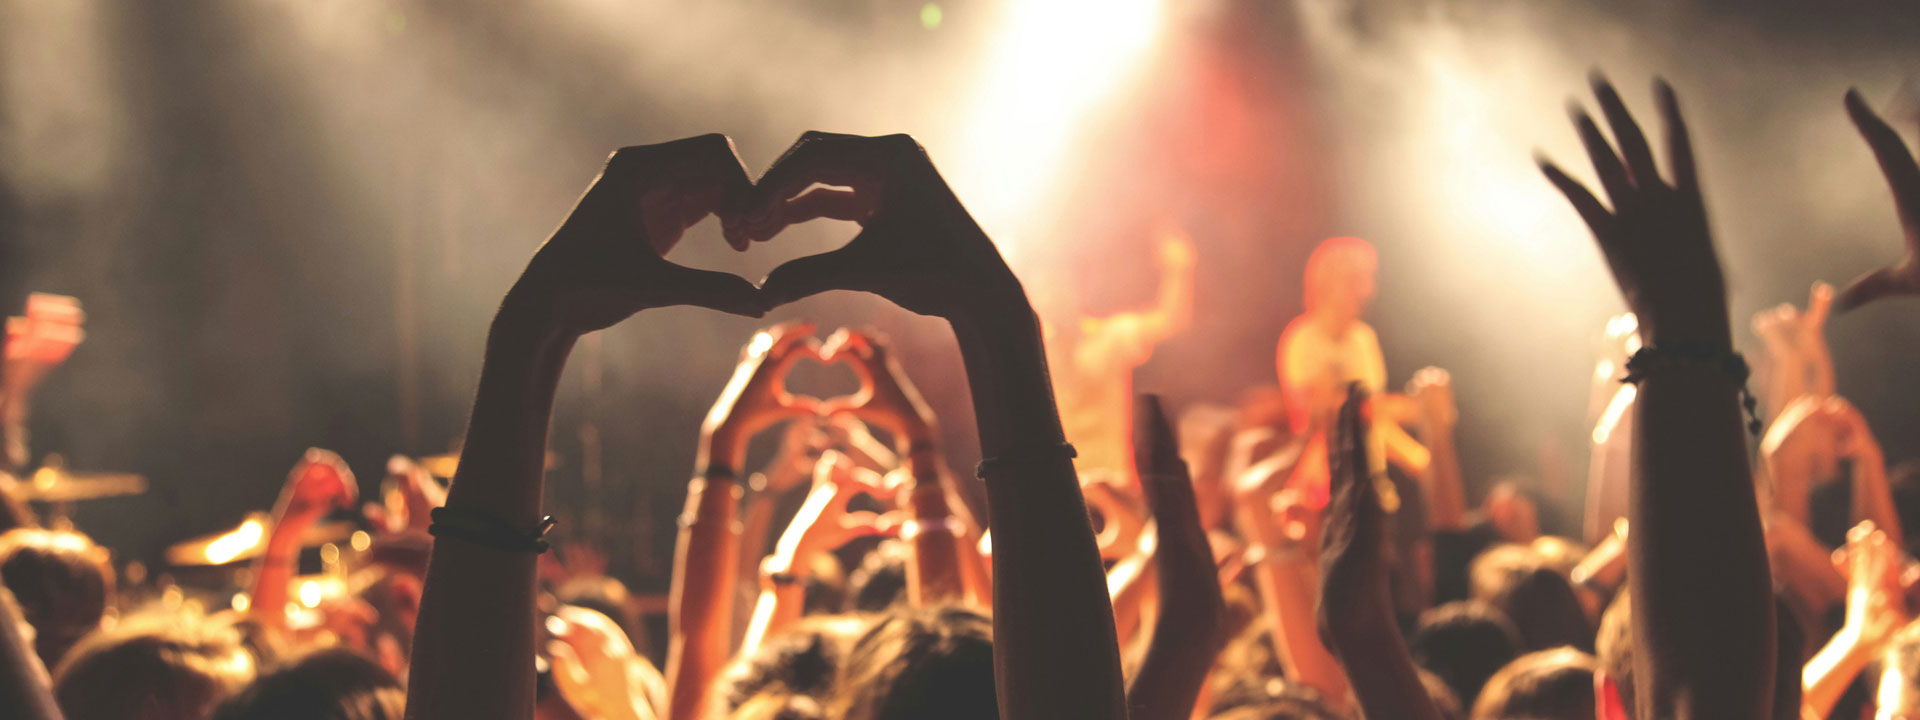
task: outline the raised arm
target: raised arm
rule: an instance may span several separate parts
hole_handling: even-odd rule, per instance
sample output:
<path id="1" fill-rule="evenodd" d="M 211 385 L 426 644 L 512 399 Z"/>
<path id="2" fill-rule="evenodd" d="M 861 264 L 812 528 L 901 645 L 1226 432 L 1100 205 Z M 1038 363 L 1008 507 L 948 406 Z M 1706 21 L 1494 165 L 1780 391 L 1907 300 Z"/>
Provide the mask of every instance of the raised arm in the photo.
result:
<path id="1" fill-rule="evenodd" d="M 1905 255 L 1894 264 L 1864 274 L 1839 293 L 1835 301 L 1835 309 L 1844 312 L 1884 297 L 1920 295 L 1920 165 L 1895 130 L 1869 108 L 1857 90 L 1850 90 L 1844 99 L 1848 112 L 1878 161 L 1888 182 L 1905 238 Z"/>
<path id="2" fill-rule="evenodd" d="M 1739 395 L 1744 377 L 1732 348 L 1725 287 L 1698 189 L 1688 136 L 1673 93 L 1663 81 L 1655 89 L 1666 124 L 1673 182 L 1661 179 L 1646 140 L 1611 85 L 1596 76 L 1595 93 L 1621 147 L 1617 153 L 1585 111 L 1576 109 L 1573 118 L 1612 206 L 1611 210 L 1552 163 L 1541 160 L 1544 173 L 1568 198 L 1591 229 L 1621 291 L 1638 318 L 1645 346 L 1628 369 L 1639 381 L 1629 549 L 1638 702 L 1644 719 L 1768 718 L 1774 679 L 1774 605 L 1760 522 L 1747 461 Z"/>
<path id="3" fill-rule="evenodd" d="M 1457 418 L 1450 376 L 1445 370 L 1430 367 L 1420 370 L 1409 383 L 1408 394 L 1418 408 L 1422 438 L 1432 457 L 1426 471 L 1420 476 L 1426 496 L 1429 526 L 1432 531 L 1457 531 L 1466 527 L 1467 501 L 1453 433 Z"/>
<path id="4" fill-rule="evenodd" d="M 897 503 L 908 515 L 899 533 L 911 549 L 907 573 L 907 596 L 915 607 L 959 601 L 967 596 L 969 585 L 963 565 L 964 546 L 977 542 L 976 531 L 966 519 L 965 508 L 948 480 L 937 439 L 940 435 L 937 419 L 892 352 L 886 338 L 877 332 L 843 329 L 828 340 L 823 352 L 828 361 L 848 360 L 862 384 L 855 396 L 830 407 L 829 412 L 846 415 L 884 430 L 894 438 L 893 455 L 906 461 L 894 476 L 898 480 Z M 972 598 L 985 603 L 984 594 Z"/>
<path id="5" fill-rule="evenodd" d="M 735 225 L 735 236 L 768 237 L 786 224 L 822 217 L 860 222 L 863 231 L 839 250 L 791 261 L 772 272 L 763 290 L 780 302 L 835 289 L 875 292 L 907 310 L 948 319 L 958 341 L 973 398 L 994 535 L 994 614 L 996 689 L 1002 718 L 1124 717 L 1124 690 L 1104 575 L 1053 397 L 1037 319 L 1019 282 L 913 140 L 903 135 L 873 138 L 809 132 L 761 180 L 763 222 Z M 852 187 L 852 191 L 808 188 L 816 182 Z"/>
<path id="6" fill-rule="evenodd" d="M 1159 606 L 1151 641 L 1129 688 L 1128 701 L 1133 720 L 1184 720 L 1192 715 L 1194 705 L 1214 661 L 1225 642 L 1225 605 L 1213 553 L 1201 522 L 1192 485 L 1171 426 L 1157 396 L 1140 395 L 1133 406 L 1135 467 L 1158 529 L 1155 550 L 1156 577 L 1159 588 Z"/>
<path id="7" fill-rule="evenodd" d="M 552 403 L 565 359 L 579 335 L 613 325 L 641 309 L 673 305 L 698 305 L 756 317 L 767 307 L 751 284 L 736 276 L 679 267 L 661 257 L 676 244 L 685 228 L 742 194 L 751 183 L 726 137 L 710 135 L 658 145 L 625 148 L 615 153 L 565 221 L 533 257 L 497 311 L 486 344 L 486 354 L 459 467 L 442 514 L 466 530 L 440 531 L 432 553 L 413 644 L 408 695 L 408 718 L 532 717 L 535 700 L 534 649 L 535 539 L 540 531 L 542 472 Z"/>
<path id="8" fill-rule="evenodd" d="M 738 469 L 744 461 L 747 443 L 754 435 L 780 420 L 813 415 L 817 410 L 813 399 L 789 394 L 784 388 L 784 376 L 803 357 L 818 357 L 811 324 L 793 323 L 757 333 L 742 351 L 741 361 L 703 423 L 696 477 L 691 481 L 677 539 L 669 602 L 669 636 L 666 675 L 671 698 L 668 715 L 672 720 L 692 720 L 705 717 L 709 690 L 729 657 L 732 641 L 733 600 L 738 576 L 740 529 L 735 516 L 741 492 Z"/>
<path id="9" fill-rule="evenodd" d="M 1319 592 L 1316 615 L 1320 633 L 1352 682 L 1353 693 L 1364 717 L 1415 720 L 1440 720 L 1441 715 L 1429 697 L 1397 627 L 1387 559 L 1391 518 L 1382 506 L 1368 463 L 1367 436 L 1371 423 L 1365 416 L 1366 395 L 1356 384 L 1349 391 L 1338 415 L 1332 441 L 1330 501 L 1326 510 L 1319 557 Z"/>
<path id="10" fill-rule="evenodd" d="M 290 583 L 296 572 L 303 536 L 320 520 L 335 509 L 352 508 L 356 502 L 357 488 L 353 475 L 343 460 L 333 452 L 315 448 L 307 451 L 291 471 L 275 505 L 265 545 L 253 568 L 250 611 L 251 617 L 270 632 L 278 634 L 286 630 Z"/>
<path id="11" fill-rule="evenodd" d="M 1805 665 L 1802 678 L 1804 715 L 1825 719 L 1862 669 L 1878 658 L 1893 637 L 1909 620 L 1901 585 L 1903 554 L 1901 548 L 1869 521 L 1860 523 L 1849 531 L 1845 557 L 1848 580 L 1845 621 L 1841 629 Z"/>
<path id="12" fill-rule="evenodd" d="M 1118 313 L 1093 320 L 1096 329 L 1088 335 L 1086 351 L 1128 358 L 1127 364 L 1134 365 L 1144 361 L 1155 345 L 1187 327 L 1191 323 L 1196 253 L 1192 239 L 1176 228 L 1165 229 L 1158 248 L 1160 283 L 1154 304 L 1146 308 Z"/>
<path id="13" fill-rule="evenodd" d="M 806 561 L 813 556 L 835 550 L 853 539 L 882 533 L 873 512 L 850 512 L 846 505 L 858 494 L 879 492 L 880 478 L 870 471 L 856 467 L 844 456 L 835 451 L 828 451 L 817 464 L 813 485 L 805 501 L 780 539 L 774 552 L 758 564 L 760 595 L 738 656 L 751 658 L 764 640 L 780 632 L 803 615 L 805 596 L 804 582 L 808 577 Z"/>

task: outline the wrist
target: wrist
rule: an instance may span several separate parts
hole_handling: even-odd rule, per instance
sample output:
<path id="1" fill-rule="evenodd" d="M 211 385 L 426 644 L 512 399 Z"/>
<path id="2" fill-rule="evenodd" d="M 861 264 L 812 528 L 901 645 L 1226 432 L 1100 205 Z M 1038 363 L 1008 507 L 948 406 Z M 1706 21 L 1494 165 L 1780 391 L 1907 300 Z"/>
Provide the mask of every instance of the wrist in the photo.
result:
<path id="1" fill-rule="evenodd" d="M 1650 320 L 1645 314 L 1641 316 L 1641 332 L 1646 344 L 1657 346 L 1681 344 L 1695 344 L 1704 346 L 1732 348 L 1729 314 L 1723 303 L 1719 303 L 1716 310 L 1707 310 L 1696 314 Z"/>

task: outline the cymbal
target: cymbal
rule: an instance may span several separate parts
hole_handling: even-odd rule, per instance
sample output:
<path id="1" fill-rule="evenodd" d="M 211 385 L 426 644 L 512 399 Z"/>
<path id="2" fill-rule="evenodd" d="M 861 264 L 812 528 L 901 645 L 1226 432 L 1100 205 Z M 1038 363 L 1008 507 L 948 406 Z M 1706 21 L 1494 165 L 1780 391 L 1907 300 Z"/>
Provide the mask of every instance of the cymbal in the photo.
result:
<path id="1" fill-rule="evenodd" d="M 222 565 L 256 558 L 264 551 L 271 524 L 271 517 L 266 512 L 253 512 L 235 528 L 224 532 L 201 536 L 176 543 L 167 549 L 166 557 L 169 563 L 176 566 L 197 566 Z M 320 522 L 307 530 L 301 538 L 301 547 L 314 547 L 348 541 L 356 528 L 353 523 L 345 521 Z"/>
<path id="2" fill-rule="evenodd" d="M 57 466 L 41 467 L 17 486 L 18 496 L 25 500 L 47 502 L 68 502 L 144 494 L 148 488 L 147 478 L 143 475 L 127 473 L 76 473 Z"/>

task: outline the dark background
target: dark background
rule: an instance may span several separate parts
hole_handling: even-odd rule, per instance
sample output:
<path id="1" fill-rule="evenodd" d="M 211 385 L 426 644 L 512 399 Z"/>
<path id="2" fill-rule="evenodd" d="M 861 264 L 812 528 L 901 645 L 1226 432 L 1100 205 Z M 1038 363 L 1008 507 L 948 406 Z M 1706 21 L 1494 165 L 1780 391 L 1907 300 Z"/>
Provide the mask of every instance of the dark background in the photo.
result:
<path id="1" fill-rule="evenodd" d="M 490 311 L 521 265 L 614 148 L 713 131 L 729 133 L 757 171 L 804 129 L 916 134 L 969 202 L 1005 190 L 966 118 L 1010 2 L 945 2 L 939 28 L 923 26 L 920 3 L 871 0 L 483 3 L 442 0 L 212 0 L 190 3 L 0 1 L 0 307 L 18 309 L 34 289 L 80 296 L 89 312 L 87 341 L 41 390 L 33 424 L 35 453 L 61 452 L 75 469 L 143 472 L 153 484 L 147 496 L 82 503 L 75 521 L 123 558 L 154 558 L 165 543 L 223 528 L 271 502 L 287 469 L 308 445 L 342 452 L 371 492 L 388 454 L 439 454 L 462 432 Z M 1362 235 L 1381 250 L 1380 296 L 1373 312 L 1396 386 L 1427 363 L 1454 371 L 1469 482 L 1507 473 L 1584 479 L 1588 384 L 1601 323 L 1621 305 L 1577 220 L 1531 168 L 1534 149 L 1581 164 L 1562 109 L 1591 66 L 1608 69 L 1639 108 L 1652 72 L 1672 78 L 1689 110 L 1740 325 L 1758 308 L 1803 299 L 1812 279 L 1840 283 L 1897 255 L 1899 230 L 1877 169 L 1845 120 L 1839 97 L 1852 83 L 1897 114 L 1899 85 L 1920 72 L 1920 7 L 1911 3 L 1633 2 L 1275 2 L 1224 0 L 1163 7 L 1153 41 L 1063 135 L 1033 137 L 1059 152 L 1059 176 L 1021 212 L 975 207 L 1029 286 L 1069 294 L 1097 314 L 1153 298 L 1152 223 L 1171 218 L 1198 242 L 1197 321 L 1137 372 L 1138 388 L 1166 392 L 1175 403 L 1232 402 L 1245 387 L 1273 382 L 1273 342 L 1298 307 L 1304 256 L 1326 235 Z M 755 322 L 691 309 L 651 311 L 581 344 L 569 367 L 554 426 L 556 510 L 613 548 L 618 569 L 645 588 L 662 588 L 699 421 Z M 1899 299 L 1830 322 L 1841 390 L 1866 412 L 1893 461 L 1919 456 L 1920 301 Z M 824 325 L 873 324 L 891 333 L 945 421 L 955 469 L 977 460 L 961 369 L 946 328 L 864 296 L 837 293 L 781 310 Z M 757 278 L 780 261 L 836 245 L 850 227 L 805 227 L 743 258 L 701 227 L 674 259 Z M 1103 25 L 1095 2 L 1045 32 L 1067 53 Z M 793 384 L 823 393 L 852 388 L 848 373 L 804 371 Z M 598 455 L 605 480 L 587 488 L 580 469 Z"/>

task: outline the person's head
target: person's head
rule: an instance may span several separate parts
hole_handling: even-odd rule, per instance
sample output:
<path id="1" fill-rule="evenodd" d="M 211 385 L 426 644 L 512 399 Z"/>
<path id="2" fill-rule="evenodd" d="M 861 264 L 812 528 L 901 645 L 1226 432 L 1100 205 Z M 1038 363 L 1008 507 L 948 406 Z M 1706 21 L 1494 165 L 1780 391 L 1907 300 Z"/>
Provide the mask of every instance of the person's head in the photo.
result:
<path id="1" fill-rule="evenodd" d="M 221 703 L 211 716 L 211 720 L 401 720 L 405 707 L 405 693 L 399 682 L 376 662 L 350 650 L 335 648 L 312 653 L 256 678 L 237 693 Z"/>
<path id="2" fill-rule="evenodd" d="M 846 586 L 847 612 L 883 612 L 906 600 L 906 568 L 910 555 L 910 546 L 896 539 L 889 539 L 880 543 L 864 556 L 859 566 L 848 575 Z"/>
<path id="3" fill-rule="evenodd" d="M 125 619 L 112 630 L 93 633 L 74 646 L 53 673 L 55 696 L 67 720 L 201 720 L 219 702 L 254 678 L 255 662 L 242 645 L 239 633 L 229 626 L 198 617 L 168 614 Z"/>
<path id="4" fill-rule="evenodd" d="M 1494 675 L 1484 688 L 1471 713 L 1472 720 L 1508 720 L 1518 718 L 1530 720 L 1595 720 L 1594 679 L 1597 663 L 1593 657 L 1572 648 L 1558 648 L 1523 655 Z"/>
<path id="5" fill-rule="evenodd" d="M 1323 315 L 1341 322 L 1350 322 L 1358 319 L 1372 300 L 1375 292 L 1375 273 L 1377 266 L 1377 256 L 1372 246 L 1362 239 L 1353 237 L 1333 237 L 1322 242 L 1308 258 L 1304 281 L 1304 307 L 1308 313 Z"/>
<path id="6" fill-rule="evenodd" d="M 1471 706 L 1487 680 L 1524 651 L 1523 641 L 1518 630 L 1503 613 L 1484 602 L 1467 600 L 1448 603 L 1428 610 L 1420 616 L 1418 626 L 1410 639 L 1409 648 L 1416 663 L 1445 681 L 1462 704 Z"/>
<path id="7" fill-rule="evenodd" d="M 742 708 L 753 698 L 770 695 L 807 697 L 823 702 L 832 694 L 847 648 L 868 628 L 867 620 L 853 615 L 809 616 L 798 621 L 788 629 L 764 640 L 750 657 L 741 658 L 730 664 L 716 685 L 720 705 L 730 712 Z"/>
<path id="8" fill-rule="evenodd" d="M 830 716 L 849 720 L 992 720 L 998 717 L 993 664 L 993 648 L 990 619 L 976 612 L 956 606 L 903 610 L 884 616 L 850 648 L 838 677 L 838 696 L 830 706 Z"/>
<path id="9" fill-rule="evenodd" d="M 617 579 L 602 575 L 581 575 L 569 578 L 557 587 L 554 592 L 555 599 L 561 604 L 594 610 L 614 621 L 627 636 L 634 646 L 644 651 L 648 646 L 639 614 L 632 607 L 630 592 L 626 585 Z"/>
<path id="10" fill-rule="evenodd" d="M 1210 720 L 1344 720 L 1345 716 L 1328 706 L 1317 692 L 1302 683 L 1290 683 L 1275 677 L 1269 677 L 1259 682 L 1252 695 L 1258 696 L 1243 701 L 1224 704 L 1216 702 Z"/>
<path id="11" fill-rule="evenodd" d="M 1881 661 L 1882 668 L 1876 694 L 1876 720 L 1920 720 L 1920 623 L 1912 623 L 1897 633 L 1884 652 Z"/>
<path id="12" fill-rule="evenodd" d="M 1507 616 L 1519 631 L 1526 650 L 1542 650 L 1568 645 L 1584 650 L 1592 648 L 1593 634 L 1582 604 L 1567 578 L 1544 564 L 1527 546 L 1499 545 L 1484 552 L 1473 561 L 1470 571 L 1471 598 L 1490 604 Z"/>
<path id="13" fill-rule="evenodd" d="M 725 716 L 726 720 L 825 720 L 826 716 L 814 699 L 804 696 L 764 694 L 749 700 Z"/>
<path id="14" fill-rule="evenodd" d="M 98 628 L 114 598 L 114 577 L 106 558 L 106 551 L 93 543 L 87 536 L 71 531 L 17 528 L 0 535 L 0 580 L 14 595 L 28 621 L 36 629 L 36 651 L 48 668 L 57 665 L 65 653 L 81 638 Z"/>
<path id="15" fill-rule="evenodd" d="M 1484 515 L 1505 542 L 1525 544 L 1535 542 L 1541 535 L 1538 519 L 1538 508 L 1531 498 L 1526 494 L 1517 480 L 1508 479 L 1497 482 L 1485 497 L 1483 504 Z"/>
<path id="16" fill-rule="evenodd" d="M 1596 678 L 1596 717 L 1600 720 L 1632 720 L 1635 713 L 1636 696 L 1633 681 L 1633 652 L 1630 595 L 1623 586 L 1602 615 L 1596 639 L 1598 674 Z"/>

